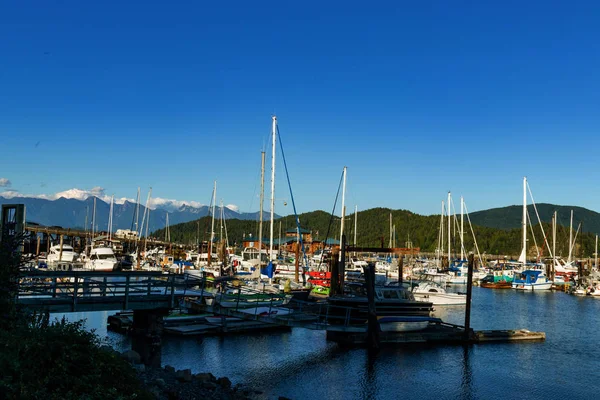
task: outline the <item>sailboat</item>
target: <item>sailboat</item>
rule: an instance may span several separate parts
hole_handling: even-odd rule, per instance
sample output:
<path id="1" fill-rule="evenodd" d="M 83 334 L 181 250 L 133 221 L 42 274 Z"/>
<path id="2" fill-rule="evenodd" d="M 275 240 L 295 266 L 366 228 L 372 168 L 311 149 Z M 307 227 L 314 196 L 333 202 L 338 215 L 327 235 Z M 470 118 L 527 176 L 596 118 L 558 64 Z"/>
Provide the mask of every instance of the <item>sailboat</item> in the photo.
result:
<path id="1" fill-rule="evenodd" d="M 512 283 L 512 288 L 519 290 L 547 290 L 551 289 L 552 281 L 548 280 L 544 271 L 543 265 L 536 264 L 531 268 L 531 264 L 527 264 L 526 253 L 527 255 L 527 178 L 523 177 L 523 203 L 522 226 L 522 250 L 520 255 L 518 261 L 522 266 L 522 272 L 516 273 Z"/>

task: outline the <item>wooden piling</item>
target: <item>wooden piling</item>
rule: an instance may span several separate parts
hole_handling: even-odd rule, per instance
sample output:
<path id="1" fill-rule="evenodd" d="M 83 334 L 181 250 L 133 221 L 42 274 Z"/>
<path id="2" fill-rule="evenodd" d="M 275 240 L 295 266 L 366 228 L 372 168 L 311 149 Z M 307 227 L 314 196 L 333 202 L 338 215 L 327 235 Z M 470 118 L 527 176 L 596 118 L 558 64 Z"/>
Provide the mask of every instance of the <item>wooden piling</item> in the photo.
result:
<path id="1" fill-rule="evenodd" d="M 470 319 L 471 307 L 472 287 L 473 271 L 475 259 L 474 254 L 470 253 L 468 259 L 468 265 L 467 288 L 466 308 L 465 315 L 465 340 L 470 340 Z"/>
<path id="2" fill-rule="evenodd" d="M 367 267 L 364 267 L 365 281 L 367 290 L 368 306 L 368 325 L 367 338 L 368 336 L 367 345 L 372 349 L 379 349 L 380 342 L 379 331 L 379 325 L 377 319 L 377 315 L 375 301 L 375 264 L 369 263 Z"/>
<path id="3" fill-rule="evenodd" d="M 340 294 L 339 287 L 339 255 L 337 252 L 333 253 L 332 251 L 331 262 L 331 270 L 330 291 L 330 295 Z"/>
<path id="4" fill-rule="evenodd" d="M 401 286 L 403 283 L 403 263 L 404 263 L 402 255 L 399 255 L 398 264 L 398 277 L 399 285 Z"/>

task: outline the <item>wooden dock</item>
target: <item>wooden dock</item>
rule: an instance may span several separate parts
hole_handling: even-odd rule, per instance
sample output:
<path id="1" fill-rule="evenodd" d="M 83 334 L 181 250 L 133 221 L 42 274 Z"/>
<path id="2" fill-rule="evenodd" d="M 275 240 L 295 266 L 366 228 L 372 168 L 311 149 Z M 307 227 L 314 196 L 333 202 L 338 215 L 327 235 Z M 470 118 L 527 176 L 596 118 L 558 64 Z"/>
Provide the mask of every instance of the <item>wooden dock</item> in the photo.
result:
<path id="1" fill-rule="evenodd" d="M 424 330 L 411 332 L 379 332 L 379 338 L 382 345 L 446 344 L 460 345 L 469 344 L 478 344 L 508 342 L 539 341 L 544 341 L 546 337 L 545 332 L 532 332 L 524 329 L 518 330 L 499 330 L 471 331 L 469 335 L 465 335 L 464 327 L 445 323 L 431 324 Z M 331 330 L 327 330 L 327 339 L 345 345 L 363 345 L 368 343 L 368 335 L 366 329 L 362 332 L 335 331 Z"/>

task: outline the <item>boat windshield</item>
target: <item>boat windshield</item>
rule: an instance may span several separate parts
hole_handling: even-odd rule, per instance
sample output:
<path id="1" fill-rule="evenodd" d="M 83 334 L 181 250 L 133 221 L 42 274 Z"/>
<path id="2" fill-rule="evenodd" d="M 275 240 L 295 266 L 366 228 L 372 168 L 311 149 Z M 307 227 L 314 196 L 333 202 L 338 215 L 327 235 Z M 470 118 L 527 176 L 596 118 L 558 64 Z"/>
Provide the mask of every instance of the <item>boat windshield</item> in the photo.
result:
<path id="1" fill-rule="evenodd" d="M 109 254 L 98 254 L 97 257 L 98 259 L 103 260 L 116 260 L 114 256 L 115 255 Z"/>

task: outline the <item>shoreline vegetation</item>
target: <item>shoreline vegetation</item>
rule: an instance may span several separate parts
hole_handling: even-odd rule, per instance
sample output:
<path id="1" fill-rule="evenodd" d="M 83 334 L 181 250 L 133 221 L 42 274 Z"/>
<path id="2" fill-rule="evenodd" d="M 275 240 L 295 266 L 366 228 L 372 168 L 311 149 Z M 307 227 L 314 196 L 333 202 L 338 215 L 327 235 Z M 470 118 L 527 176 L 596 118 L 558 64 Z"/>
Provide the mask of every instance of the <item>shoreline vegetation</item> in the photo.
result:
<path id="1" fill-rule="evenodd" d="M 65 319 L 50 321 L 49 314 L 30 313 L 16 303 L 18 277 L 22 263 L 21 257 L 17 250 L 22 237 L 9 238 L 5 237 L 0 247 L 0 399 L 88 399 L 93 400 L 124 399 L 251 399 L 261 393 L 238 385 L 233 386 L 228 377 L 216 378 L 210 373 L 192 374 L 190 369 L 178 371 L 169 366 L 162 368 L 148 368 L 139 363 L 140 355 L 130 350 L 121 354 L 105 343 L 92 331 L 86 331 L 84 321 L 70 322 Z"/>

